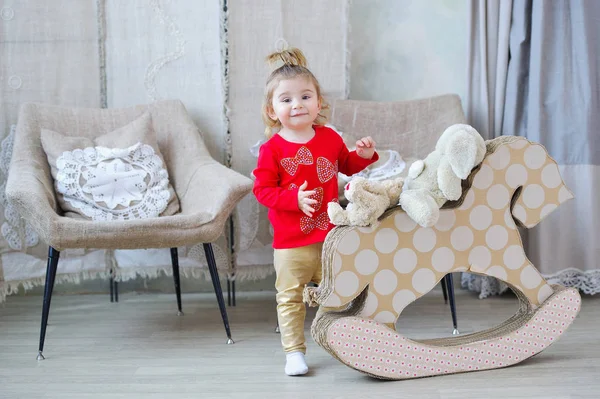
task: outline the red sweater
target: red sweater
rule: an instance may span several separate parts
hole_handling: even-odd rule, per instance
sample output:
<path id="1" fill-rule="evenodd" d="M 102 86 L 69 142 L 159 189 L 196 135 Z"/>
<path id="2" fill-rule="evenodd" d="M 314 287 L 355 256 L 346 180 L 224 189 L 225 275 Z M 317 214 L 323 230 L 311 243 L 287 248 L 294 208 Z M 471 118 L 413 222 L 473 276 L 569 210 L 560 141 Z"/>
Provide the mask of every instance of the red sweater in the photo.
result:
<path id="1" fill-rule="evenodd" d="M 327 203 L 338 200 L 338 170 L 349 176 L 359 172 L 380 158 L 376 152 L 371 160 L 361 158 L 355 151 L 349 152 L 340 135 L 328 127 L 314 126 L 316 135 L 306 143 L 291 143 L 277 134 L 260 147 L 257 167 L 254 171 L 255 179 L 253 191 L 259 203 L 269 208 L 268 216 L 274 230 L 273 248 L 278 249 L 300 247 L 324 241 L 327 234 L 334 226 L 330 223 L 327 213 Z M 315 210 L 311 219 L 298 209 L 298 190 L 305 180 L 308 184 L 306 190 L 317 192 L 311 197 L 319 202 L 312 206 Z"/>

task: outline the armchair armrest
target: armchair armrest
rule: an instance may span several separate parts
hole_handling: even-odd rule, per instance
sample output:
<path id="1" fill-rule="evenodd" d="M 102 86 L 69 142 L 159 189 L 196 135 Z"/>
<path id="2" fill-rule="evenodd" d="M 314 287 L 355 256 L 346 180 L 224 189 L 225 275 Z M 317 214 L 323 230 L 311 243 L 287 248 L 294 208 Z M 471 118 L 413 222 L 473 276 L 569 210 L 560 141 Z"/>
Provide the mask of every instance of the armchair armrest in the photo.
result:
<path id="1" fill-rule="evenodd" d="M 228 217 L 233 209 L 241 199 L 251 191 L 252 183 L 250 179 L 235 171 L 224 166 L 211 158 L 203 157 L 188 167 L 192 172 L 183 187 L 178 194 L 183 215 L 202 213 L 207 222 L 223 217 Z"/>
<path id="2" fill-rule="evenodd" d="M 30 159 L 26 159 L 18 158 L 17 152 L 14 152 L 6 185 L 6 195 L 7 199 L 16 209 L 22 218 L 26 220 L 41 237 L 43 241 L 51 244 L 50 235 L 53 225 L 60 216 L 57 213 L 57 203 L 54 194 L 52 177 L 44 171 L 48 167 L 44 165 L 38 165 L 37 161 Z"/>

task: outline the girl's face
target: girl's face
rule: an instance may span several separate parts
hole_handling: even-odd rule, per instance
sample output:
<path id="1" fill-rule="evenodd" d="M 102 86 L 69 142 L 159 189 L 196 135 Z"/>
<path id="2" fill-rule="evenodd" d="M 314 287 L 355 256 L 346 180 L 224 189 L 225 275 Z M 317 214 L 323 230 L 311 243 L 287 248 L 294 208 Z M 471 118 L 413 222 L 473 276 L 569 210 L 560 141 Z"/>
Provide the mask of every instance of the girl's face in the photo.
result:
<path id="1" fill-rule="evenodd" d="M 283 127 L 292 130 L 302 130 L 312 126 L 321 109 L 321 106 L 314 83 L 307 77 L 300 76 L 292 79 L 280 81 L 273 94 L 272 105 L 272 111 L 269 112 L 269 117 L 274 120 L 279 120 Z"/>

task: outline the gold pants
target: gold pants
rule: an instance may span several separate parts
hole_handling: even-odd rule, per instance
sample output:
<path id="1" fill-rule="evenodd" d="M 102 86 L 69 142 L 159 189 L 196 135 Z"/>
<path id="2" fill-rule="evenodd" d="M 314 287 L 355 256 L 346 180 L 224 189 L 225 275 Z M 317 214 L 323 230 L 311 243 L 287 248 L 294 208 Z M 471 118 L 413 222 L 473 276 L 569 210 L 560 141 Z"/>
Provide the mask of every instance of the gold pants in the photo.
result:
<path id="1" fill-rule="evenodd" d="M 321 257 L 323 242 L 296 248 L 274 250 L 274 263 L 276 274 L 276 281 L 275 286 L 277 290 L 277 311 L 282 345 L 286 353 L 295 351 L 306 352 L 304 329 L 306 310 L 303 300 L 303 289 L 310 281 L 320 285 L 322 274 L 322 268 Z"/>

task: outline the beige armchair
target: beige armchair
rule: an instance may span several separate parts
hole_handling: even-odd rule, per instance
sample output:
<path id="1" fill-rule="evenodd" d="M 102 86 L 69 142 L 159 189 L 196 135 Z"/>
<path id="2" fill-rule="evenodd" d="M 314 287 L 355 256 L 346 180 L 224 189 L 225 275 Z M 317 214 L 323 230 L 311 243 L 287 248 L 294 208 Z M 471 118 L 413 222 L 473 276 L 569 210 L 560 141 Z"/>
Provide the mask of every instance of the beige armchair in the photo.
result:
<path id="1" fill-rule="evenodd" d="M 219 237 L 230 214 L 237 202 L 251 190 L 251 180 L 215 161 L 209 154 L 198 130 L 180 101 L 163 101 L 152 104 L 120 109 L 76 109 L 29 103 L 21 106 L 16 133 L 10 170 L 6 187 L 7 198 L 49 246 L 38 360 L 44 359 L 42 354 L 49 311 L 60 251 L 71 248 L 133 249 L 144 248 L 170 248 L 178 307 L 181 313 L 181 296 L 177 247 L 202 242 L 229 343 L 233 343 L 211 243 Z M 150 112 L 160 151 L 163 155 L 170 180 L 180 204 L 180 212 L 170 216 L 122 221 L 93 221 L 66 217 L 58 205 L 51 170 L 41 143 L 41 129 L 45 128 L 69 135 L 92 138 L 114 130 L 134 120 L 146 111 Z"/>

